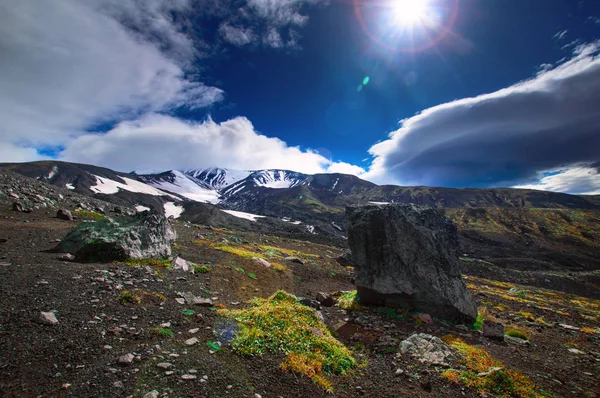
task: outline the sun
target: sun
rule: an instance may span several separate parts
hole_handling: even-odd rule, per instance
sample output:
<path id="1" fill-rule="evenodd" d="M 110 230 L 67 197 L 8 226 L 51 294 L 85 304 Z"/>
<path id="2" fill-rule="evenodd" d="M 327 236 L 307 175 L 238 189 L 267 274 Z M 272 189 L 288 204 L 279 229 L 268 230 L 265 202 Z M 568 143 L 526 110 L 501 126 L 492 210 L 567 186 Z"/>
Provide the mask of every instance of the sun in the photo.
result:
<path id="1" fill-rule="evenodd" d="M 416 25 L 424 23 L 428 17 L 429 11 L 429 5 L 427 0 L 392 0 L 392 7 L 395 21 L 402 26 L 407 27 L 412 27 Z"/>

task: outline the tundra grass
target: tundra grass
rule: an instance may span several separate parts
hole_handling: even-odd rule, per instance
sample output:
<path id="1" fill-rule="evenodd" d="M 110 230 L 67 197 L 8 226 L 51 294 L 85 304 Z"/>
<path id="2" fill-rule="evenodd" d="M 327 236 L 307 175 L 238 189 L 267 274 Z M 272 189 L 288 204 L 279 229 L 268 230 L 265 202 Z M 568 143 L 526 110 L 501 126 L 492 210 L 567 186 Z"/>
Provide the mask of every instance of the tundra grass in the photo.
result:
<path id="1" fill-rule="evenodd" d="M 533 398 L 542 397 L 543 395 L 537 392 L 535 384 L 526 376 L 516 371 L 508 369 L 500 362 L 492 358 L 486 350 L 468 344 L 459 338 L 450 335 L 444 337 L 444 341 L 456 349 L 460 356 L 460 361 L 466 369 L 460 370 L 449 369 L 442 373 L 442 377 L 454 383 L 463 384 L 467 387 L 474 390 L 483 395 L 491 395 L 504 398 L 513 397 Z"/>
<path id="2" fill-rule="evenodd" d="M 83 210 L 73 210 L 72 214 L 77 216 L 87 218 L 91 218 L 97 220 L 101 220 L 105 218 L 105 216 L 99 213 L 93 211 Z"/>
<path id="3" fill-rule="evenodd" d="M 320 320 L 315 310 L 301 304 L 295 296 L 279 290 L 267 299 L 256 298 L 250 301 L 251 307 L 247 309 L 235 310 L 222 309 L 217 312 L 221 315 L 232 318 L 239 322 L 239 330 L 232 344 L 233 349 L 243 355 L 262 355 L 268 352 L 282 352 L 287 356 L 281 365 L 282 370 L 303 374 L 328 391 L 332 391 L 333 387 L 326 375 L 333 374 L 346 375 L 358 366 L 350 350 L 332 336 L 325 324 Z"/>

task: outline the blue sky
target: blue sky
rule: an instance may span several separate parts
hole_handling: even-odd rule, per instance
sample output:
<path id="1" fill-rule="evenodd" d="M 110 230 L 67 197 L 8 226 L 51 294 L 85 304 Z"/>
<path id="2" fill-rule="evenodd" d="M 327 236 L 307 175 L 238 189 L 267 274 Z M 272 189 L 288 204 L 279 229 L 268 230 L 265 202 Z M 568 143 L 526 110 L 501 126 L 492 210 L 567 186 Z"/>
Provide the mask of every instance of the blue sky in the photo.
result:
<path id="1" fill-rule="evenodd" d="M 0 129 L 0 161 L 26 161 L 49 157 L 112 167 L 119 170 L 154 171 L 218 166 L 241 169 L 283 168 L 306 172 L 347 172 L 378 183 L 464 187 L 519 186 L 576 193 L 599 193 L 600 111 L 594 104 L 600 102 L 600 1 L 543 0 L 279 0 L 133 1 L 99 0 L 47 2 L 0 0 L 0 84 L 6 88 L 0 95 L 0 116 L 6 121 Z M 419 3 L 425 11 L 416 21 L 406 22 L 407 8 Z M 440 37 L 434 44 L 426 38 Z"/>

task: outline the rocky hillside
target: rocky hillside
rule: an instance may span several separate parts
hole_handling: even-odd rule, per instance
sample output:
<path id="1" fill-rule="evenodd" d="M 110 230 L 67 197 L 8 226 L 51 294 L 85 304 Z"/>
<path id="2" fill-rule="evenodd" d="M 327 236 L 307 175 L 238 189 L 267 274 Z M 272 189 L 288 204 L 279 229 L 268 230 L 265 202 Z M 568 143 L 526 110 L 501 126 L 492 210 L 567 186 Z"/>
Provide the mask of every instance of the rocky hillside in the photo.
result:
<path id="1" fill-rule="evenodd" d="M 177 237 L 170 250 L 178 259 L 152 258 L 110 263 L 66 261 L 62 254 L 48 252 L 78 224 L 57 218 L 52 204 L 40 205 L 29 213 L 13 211 L 10 203 L 14 198 L 4 195 L 0 207 L 0 390 L 3 397 L 92 397 L 127 396 L 148 398 L 205 396 L 245 398 L 296 397 L 482 397 L 560 397 L 571 396 L 594 397 L 599 391 L 600 301 L 525 284 L 501 282 L 491 277 L 465 276 L 465 283 L 479 307 L 478 321 L 472 325 L 454 325 L 425 313 L 378 306 L 364 307 L 356 302 L 353 267 L 344 267 L 335 260 L 343 250 L 334 246 L 249 231 L 201 226 L 179 220 L 173 222 Z M 97 206 L 103 203 L 16 175 L 15 185 L 21 180 L 40 195 L 66 205 L 84 199 Z M 500 334 L 489 331 L 490 322 L 505 328 Z M 179 267 L 181 258 L 187 260 L 188 267 Z"/>

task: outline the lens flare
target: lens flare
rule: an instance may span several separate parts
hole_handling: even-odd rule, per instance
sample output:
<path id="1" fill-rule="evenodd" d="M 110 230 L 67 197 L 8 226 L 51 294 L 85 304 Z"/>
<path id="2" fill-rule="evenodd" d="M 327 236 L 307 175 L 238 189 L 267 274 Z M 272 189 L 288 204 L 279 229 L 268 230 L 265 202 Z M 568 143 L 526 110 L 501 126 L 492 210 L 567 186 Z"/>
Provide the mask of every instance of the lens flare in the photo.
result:
<path id="1" fill-rule="evenodd" d="M 459 0 L 353 0 L 356 18 L 364 32 L 372 41 L 388 50 L 404 52 L 419 52 L 435 46 L 449 34 L 454 34 L 451 30 L 458 16 Z"/>
<path id="2" fill-rule="evenodd" d="M 396 20 L 400 25 L 411 27 L 425 20 L 429 11 L 428 2 L 427 0 L 395 0 L 391 5 L 395 21 Z"/>

